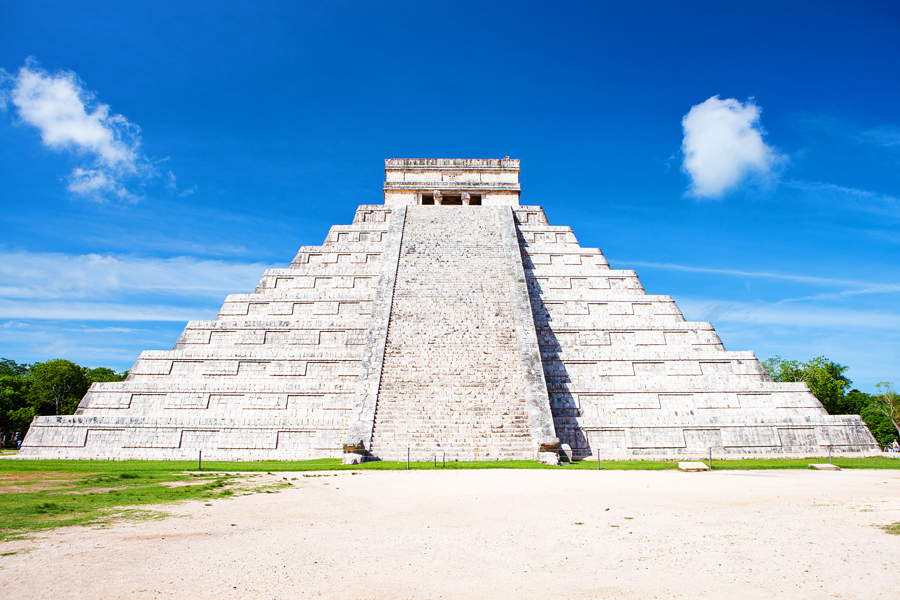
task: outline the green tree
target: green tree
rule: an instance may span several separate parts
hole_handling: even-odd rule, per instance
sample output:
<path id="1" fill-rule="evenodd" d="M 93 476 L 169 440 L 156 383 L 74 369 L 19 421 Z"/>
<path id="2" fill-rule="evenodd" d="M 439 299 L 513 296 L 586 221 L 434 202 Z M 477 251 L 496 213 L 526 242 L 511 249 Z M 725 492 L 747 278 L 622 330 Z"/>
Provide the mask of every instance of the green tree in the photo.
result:
<path id="1" fill-rule="evenodd" d="M 872 395 L 862 392 L 857 389 L 851 389 L 844 397 L 842 404 L 846 411 L 842 414 L 860 414 L 871 404 L 873 399 Z"/>
<path id="2" fill-rule="evenodd" d="M 17 364 L 13 359 L 1 358 L 0 363 L 0 443 L 9 444 L 22 438 L 36 415 L 73 414 L 92 382 L 102 382 L 123 381 L 127 375 L 104 367 L 92 368 L 80 366 L 66 360 L 53 360 L 42 363 L 29 364 Z"/>
<path id="3" fill-rule="evenodd" d="M 874 397 L 874 406 L 888 418 L 900 436 L 900 395 L 893 388 L 891 382 L 879 382 L 876 386 L 879 392 Z"/>
<path id="4" fill-rule="evenodd" d="M 843 374 L 849 369 L 822 356 L 814 358 L 805 363 L 794 361 L 785 360 L 778 356 L 763 361 L 763 366 L 767 369 L 774 380 L 781 382 L 805 382 L 814 396 L 818 399 L 829 414 L 848 414 L 847 407 L 844 403 L 844 397 L 852 382 Z"/>
<path id="5" fill-rule="evenodd" d="M 25 364 L 18 364 L 13 360 L 5 358 L 0 358 L 0 375 L 25 376 L 28 374 L 29 369 L 29 365 Z"/>
<path id="6" fill-rule="evenodd" d="M 67 360 L 57 359 L 41 363 L 35 363 L 30 370 L 30 377 L 32 381 L 31 389 L 29 393 L 29 403 L 36 415 L 57 414 L 72 414 L 90 385 L 83 368 Z"/>
<path id="7" fill-rule="evenodd" d="M 91 368 L 85 367 L 83 368 L 85 376 L 90 383 L 97 382 L 112 382 L 123 381 L 127 376 L 127 372 L 120 373 L 105 367 Z"/>
<path id="8" fill-rule="evenodd" d="M 875 396 L 853 389 L 845 395 L 843 403 L 846 408 L 846 414 L 858 414 L 865 423 L 874 437 L 881 446 L 887 446 L 897 438 L 897 433 L 894 426 L 888 417 L 875 406 Z"/>
<path id="9" fill-rule="evenodd" d="M 6 374 L 0 374 L 0 443 L 11 443 L 17 438 L 21 439 L 28 427 L 34 415 L 32 408 L 28 404 L 28 395 L 30 388 L 31 381 L 28 377 Z"/>
<path id="10" fill-rule="evenodd" d="M 805 382 L 829 414 L 856 414 L 860 416 L 880 445 L 885 446 L 898 439 L 900 415 L 900 406 L 890 383 L 879 383 L 878 387 L 881 393 L 877 395 L 866 394 L 856 389 L 848 390 L 852 382 L 844 375 L 848 368 L 821 356 L 804 363 L 787 360 L 777 356 L 762 363 L 776 382 Z"/>

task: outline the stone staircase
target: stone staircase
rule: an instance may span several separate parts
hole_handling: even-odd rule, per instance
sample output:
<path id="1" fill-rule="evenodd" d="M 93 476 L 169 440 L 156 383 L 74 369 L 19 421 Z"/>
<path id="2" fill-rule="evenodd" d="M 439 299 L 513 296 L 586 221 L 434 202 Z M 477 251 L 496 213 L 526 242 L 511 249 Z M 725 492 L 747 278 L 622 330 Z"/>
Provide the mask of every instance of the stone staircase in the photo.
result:
<path id="1" fill-rule="evenodd" d="M 449 460 L 532 459 L 533 451 L 516 329 L 512 310 L 509 274 L 503 252 L 498 207 L 410 207 L 404 228 L 375 419 L 371 454 L 385 460 L 405 460 L 408 446 L 414 460 L 429 460 L 434 453 Z"/>

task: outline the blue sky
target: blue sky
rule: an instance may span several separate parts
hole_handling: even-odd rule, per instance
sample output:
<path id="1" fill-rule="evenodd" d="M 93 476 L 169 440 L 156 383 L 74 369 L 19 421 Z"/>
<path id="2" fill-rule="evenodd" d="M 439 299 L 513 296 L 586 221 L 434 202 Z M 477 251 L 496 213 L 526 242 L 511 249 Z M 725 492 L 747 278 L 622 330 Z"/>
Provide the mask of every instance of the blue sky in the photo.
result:
<path id="1" fill-rule="evenodd" d="M 803 360 L 822 354 L 845 365 L 858 388 L 872 392 L 877 381 L 900 381 L 900 11 L 895 3 L 795 2 L 589 3 L 347 2 L 308 3 L 160 2 L 139 4 L 30 1 L 0 3 L 0 354 L 23 363 L 64 357 L 82 364 L 128 369 L 143 349 L 170 349 L 188 319 L 212 319 L 226 294 L 251 291 L 266 267 L 285 267 L 300 245 L 320 244 L 331 224 L 349 223 L 357 204 L 382 202 L 383 159 L 391 157 L 503 157 L 522 159 L 522 202 L 543 206 L 553 224 L 572 226 L 582 246 L 601 247 L 613 268 L 635 268 L 649 294 L 672 294 L 689 320 L 712 321 L 728 349 Z"/>

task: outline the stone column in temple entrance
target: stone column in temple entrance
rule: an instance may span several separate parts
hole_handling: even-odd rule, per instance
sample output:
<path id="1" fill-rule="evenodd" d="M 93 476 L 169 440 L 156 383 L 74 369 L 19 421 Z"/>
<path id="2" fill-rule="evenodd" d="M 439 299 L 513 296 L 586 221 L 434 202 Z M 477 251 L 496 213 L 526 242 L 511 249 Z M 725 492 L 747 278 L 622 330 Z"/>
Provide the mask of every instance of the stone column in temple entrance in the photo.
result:
<path id="1" fill-rule="evenodd" d="M 439 190 L 434 190 L 434 193 L 433 191 L 435 205 L 441 205 L 442 203 L 442 192 Z"/>
<path id="2" fill-rule="evenodd" d="M 467 192 L 463 192 L 461 196 L 462 204 L 466 206 L 470 205 L 471 195 Z"/>

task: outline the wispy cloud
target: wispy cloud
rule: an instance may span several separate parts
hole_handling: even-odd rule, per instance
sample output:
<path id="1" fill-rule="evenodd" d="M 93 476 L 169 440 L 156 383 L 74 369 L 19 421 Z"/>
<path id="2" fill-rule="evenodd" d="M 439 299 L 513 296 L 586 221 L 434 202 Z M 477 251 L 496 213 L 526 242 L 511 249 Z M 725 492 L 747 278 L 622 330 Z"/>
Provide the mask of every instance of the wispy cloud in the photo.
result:
<path id="1" fill-rule="evenodd" d="M 113 199 L 136 201 L 140 196 L 127 187 L 133 182 L 143 183 L 159 175 L 141 148 L 140 128 L 122 115 L 111 113 L 109 105 L 98 102 L 96 93 L 87 90 L 76 74 L 70 71 L 51 73 L 39 67 L 30 59 L 15 76 L 5 75 L 2 79 L 2 102 L 12 104 L 21 120 L 39 130 L 43 144 L 54 151 L 70 153 L 80 163 L 68 176 L 68 189 L 73 195 L 98 201 Z"/>
<path id="2" fill-rule="evenodd" d="M 0 319 L 53 320 L 57 321 L 72 320 L 118 321 L 125 322 L 150 321 L 170 321 L 185 322 L 193 319 L 214 318 L 217 306 L 210 303 L 204 306 L 178 306 L 159 304 L 129 304 L 110 302 L 29 301 L 10 300 L 0 298 Z"/>
<path id="3" fill-rule="evenodd" d="M 718 322 L 731 322 L 791 326 L 811 328 L 840 328 L 849 330 L 859 328 L 900 331 L 900 314 L 886 313 L 882 311 L 872 311 L 819 306 L 756 302 L 752 303 L 734 302 L 717 300 L 681 298 L 676 301 L 686 317 L 692 320 L 710 321 L 714 325 Z"/>
<path id="4" fill-rule="evenodd" d="M 136 331 L 135 329 L 122 327 L 76 327 L 69 330 L 81 333 L 132 333 Z"/>
<path id="5" fill-rule="evenodd" d="M 261 263 L 240 263 L 227 261 L 198 259 L 193 257 L 147 258 L 128 255 L 72 255 L 53 253 L 0 252 L 0 299 L 6 302 L 5 307 L 11 307 L 11 302 L 24 301 L 25 306 L 34 301 L 54 301 L 64 299 L 68 301 L 117 302 L 124 304 L 127 298 L 145 304 L 152 295 L 165 295 L 167 304 L 173 298 L 182 298 L 185 305 L 202 301 L 222 301 L 227 294 L 252 290 L 268 266 Z M 0 318 L 19 318 L 24 308 L 20 307 L 11 312 L 0 310 Z M 150 312 L 172 316 L 169 309 L 162 311 L 154 307 Z M 27 310 L 28 318 L 41 318 L 38 312 Z M 54 313 L 64 312 L 59 306 L 54 306 Z M 180 309 L 175 309 L 180 319 L 185 313 Z M 76 312 L 83 312 L 85 307 L 79 307 Z"/>
<path id="6" fill-rule="evenodd" d="M 890 147 L 896 147 L 900 146 L 900 127 L 892 126 L 885 126 L 862 131 L 859 136 L 864 140 L 881 146 Z"/>
<path id="7" fill-rule="evenodd" d="M 751 98 L 744 104 L 733 98 L 723 99 L 716 96 L 692 107 L 682 120 L 684 135 L 682 149 L 684 156 L 682 170 L 692 179 L 688 194 L 699 198 L 721 198 L 724 194 L 752 176 L 765 180 L 774 174 L 776 167 L 787 159 L 762 140 L 764 132 L 760 125 L 760 109 Z"/>
<path id="8" fill-rule="evenodd" d="M 747 271 L 735 269 L 728 269 L 683 265 L 671 263 L 664 263 L 637 261 L 628 261 L 626 265 L 654 268 L 666 270 L 689 272 L 707 273 L 741 277 L 760 278 L 791 281 L 795 282 L 841 286 L 845 285 L 862 286 L 869 286 L 873 287 L 878 284 L 854 280 L 827 278 L 796 274 L 760 271 Z"/>
<path id="9" fill-rule="evenodd" d="M 702 267 L 675 264 L 637 261 L 629 261 L 627 265 L 674 271 L 702 273 L 748 278 L 772 279 L 800 283 L 831 286 L 853 286 L 853 288 L 832 292 L 828 292 L 795 298 L 783 299 L 771 305 L 775 306 L 787 303 L 822 300 L 839 300 L 859 295 L 900 292 L 900 283 L 885 284 L 853 280 L 817 277 L 797 274 Z"/>
<path id="10" fill-rule="evenodd" d="M 859 295 L 900 292 L 900 284 L 890 284 L 888 285 L 874 285 L 869 287 L 845 290 L 838 292 L 817 294 L 798 298 L 780 300 L 777 304 L 792 302 L 810 301 L 817 300 L 838 300 Z"/>
<path id="11" fill-rule="evenodd" d="M 825 201 L 832 204 L 837 204 L 846 209 L 853 209 L 893 216 L 900 216 L 900 199 L 893 196 L 856 188 L 846 187 L 828 183 L 792 180 L 782 182 L 789 188 L 811 195 L 818 201 Z"/>
<path id="12" fill-rule="evenodd" d="M 867 129 L 863 129 L 826 114 L 805 114 L 797 117 L 799 123 L 811 126 L 822 132 L 860 144 L 864 144 L 890 148 L 900 147 L 900 127 L 890 124 Z"/>
<path id="13" fill-rule="evenodd" d="M 121 370 L 129 369 L 142 350 L 151 349 L 171 350 L 185 321 L 145 321 L 132 327 L 72 327 L 65 322 L 40 319 L 29 321 L 27 329 L 9 329 L 0 327 L 0 347 L 4 348 L 5 355 L 20 362 L 35 362 L 58 358 L 65 358 L 86 366 L 103 366 Z"/>

